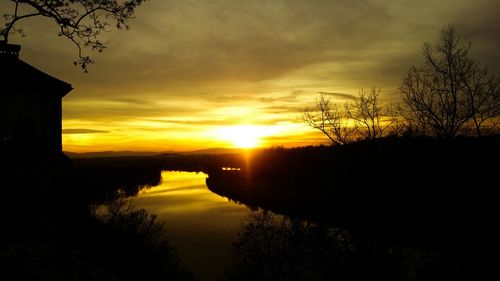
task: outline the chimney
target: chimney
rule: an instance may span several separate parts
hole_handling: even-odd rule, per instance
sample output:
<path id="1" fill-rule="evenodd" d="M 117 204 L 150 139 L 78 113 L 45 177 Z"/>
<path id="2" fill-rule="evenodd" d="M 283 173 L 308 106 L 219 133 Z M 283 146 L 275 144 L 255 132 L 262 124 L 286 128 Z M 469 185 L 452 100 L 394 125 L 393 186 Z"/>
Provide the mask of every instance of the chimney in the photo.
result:
<path id="1" fill-rule="evenodd" d="M 0 56 L 5 57 L 9 57 L 18 58 L 21 47 L 20 45 L 11 44 L 5 43 L 7 42 L 0 41 Z"/>

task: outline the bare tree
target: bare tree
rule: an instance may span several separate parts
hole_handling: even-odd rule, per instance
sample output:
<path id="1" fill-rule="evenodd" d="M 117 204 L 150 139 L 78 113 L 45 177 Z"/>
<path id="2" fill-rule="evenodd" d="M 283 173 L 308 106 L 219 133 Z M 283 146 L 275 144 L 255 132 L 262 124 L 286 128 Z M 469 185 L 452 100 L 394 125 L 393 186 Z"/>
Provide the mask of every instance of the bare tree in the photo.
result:
<path id="1" fill-rule="evenodd" d="M 365 138 L 372 139 L 379 138 L 385 135 L 390 131 L 391 134 L 399 134 L 401 128 L 399 120 L 400 116 L 396 106 L 384 106 L 379 99 L 380 89 L 373 88 L 368 92 L 360 90 L 359 95 L 352 100 L 341 105 L 332 103 L 322 92 L 316 100 L 314 107 L 306 107 L 302 114 L 304 122 L 311 127 L 319 130 L 331 140 L 333 144 L 342 145 L 347 144 L 359 138 Z"/>
<path id="2" fill-rule="evenodd" d="M 384 133 L 391 136 L 400 136 L 404 134 L 408 127 L 408 125 L 404 118 L 403 113 L 404 113 L 403 108 L 400 103 L 395 104 L 391 103 L 385 106 L 385 116 L 384 118 L 387 126 L 388 127 L 384 129 Z"/>
<path id="3" fill-rule="evenodd" d="M 67 38 L 75 44 L 78 50 L 78 58 L 74 63 L 86 71 L 89 64 L 94 62 L 88 55 L 83 55 L 83 48 L 89 48 L 93 51 L 102 52 L 106 47 L 106 43 L 99 40 L 101 33 L 107 31 L 113 27 L 117 29 L 128 29 L 128 20 L 133 17 L 136 8 L 142 4 L 145 0 L 61 0 L 9 0 L 14 3 L 12 12 L 3 15 L 5 22 L 3 28 L 0 28 L 0 42 L 8 43 L 10 33 L 17 33 L 24 37 L 25 34 L 22 28 L 17 28 L 17 23 L 21 20 L 33 17 L 45 17 L 53 20 L 59 29 L 58 36 L 62 36 Z"/>
<path id="4" fill-rule="evenodd" d="M 316 99 L 314 107 L 306 107 L 303 112 L 302 115 L 304 122 L 311 127 L 319 130 L 331 140 L 333 144 L 342 145 L 349 143 L 354 139 L 357 129 L 356 123 L 350 122 L 350 115 L 351 107 L 350 103 L 346 103 L 342 106 L 335 104 L 331 104 L 329 99 L 324 94 L 320 94 L 320 97 Z"/>
<path id="5" fill-rule="evenodd" d="M 460 38 L 457 34 L 454 26 L 450 25 L 441 30 L 439 41 L 433 45 L 425 42 L 422 49 L 424 60 L 423 66 L 411 66 L 400 88 L 404 96 L 403 99 L 408 111 L 406 115 L 408 121 L 419 134 L 430 135 L 441 137 L 453 137 L 460 133 L 464 133 L 468 127 L 473 126 L 478 136 L 488 124 L 494 129 L 500 112 L 499 91 L 499 76 L 488 74 L 487 69 L 482 67 L 469 58 L 470 44 L 464 46 L 460 44 Z"/>
<path id="6" fill-rule="evenodd" d="M 468 60 L 468 64 L 460 70 L 460 77 L 464 86 L 467 97 L 467 109 L 470 113 L 471 125 L 474 129 L 476 135 L 480 136 L 484 133 L 495 132 L 495 131 L 499 124 L 498 116 L 500 115 L 500 91 L 499 87 L 500 83 L 500 77 L 493 75 L 489 75 L 486 67 L 482 67 L 470 60 Z"/>
<path id="7" fill-rule="evenodd" d="M 396 112 L 394 111 L 392 107 L 384 107 L 380 101 L 379 95 L 381 90 L 381 88 L 372 87 L 370 91 L 360 90 L 358 96 L 354 102 L 354 111 L 351 111 L 351 118 L 355 120 L 359 125 L 360 131 L 360 135 L 366 138 L 371 139 L 379 138 L 383 136 L 387 129 L 389 129 L 397 120 Z"/>

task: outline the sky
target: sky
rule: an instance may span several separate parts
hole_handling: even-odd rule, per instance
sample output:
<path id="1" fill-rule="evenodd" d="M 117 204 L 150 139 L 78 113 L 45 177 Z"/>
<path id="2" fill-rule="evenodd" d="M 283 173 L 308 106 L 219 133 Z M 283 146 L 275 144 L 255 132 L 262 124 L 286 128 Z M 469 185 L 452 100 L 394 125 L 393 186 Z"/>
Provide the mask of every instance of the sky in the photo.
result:
<path id="1" fill-rule="evenodd" d="M 150 0 L 139 7 L 128 31 L 112 31 L 103 35 L 103 41 L 108 42 L 108 48 L 101 54 L 89 53 L 96 62 L 86 74 L 72 64 L 78 52 L 69 40 L 57 37 L 57 26 L 47 19 L 36 18 L 20 21 L 18 26 L 24 29 L 27 37 L 11 36 L 10 43 L 22 44 L 21 59 L 46 72 L 71 84 L 74 90 L 63 99 L 63 150 L 75 152 L 122 150 L 145 151 L 183 151 L 217 147 L 282 146 L 286 147 L 329 143 L 327 138 L 303 124 L 300 112 L 306 106 L 312 105 L 319 93 L 328 93 L 332 101 L 342 103 L 362 89 L 380 86 L 383 103 L 399 102 L 401 98 L 398 88 L 409 67 L 421 63 L 421 48 L 424 41 L 435 42 L 439 35 L 439 30 L 449 24 L 454 24 L 464 43 L 472 42 L 471 56 L 494 73 L 500 73 L 500 0 L 361 0 L 357 1 L 345 0 Z M 0 14 L 10 12 L 11 7 L 8 1 L 0 2 Z"/>

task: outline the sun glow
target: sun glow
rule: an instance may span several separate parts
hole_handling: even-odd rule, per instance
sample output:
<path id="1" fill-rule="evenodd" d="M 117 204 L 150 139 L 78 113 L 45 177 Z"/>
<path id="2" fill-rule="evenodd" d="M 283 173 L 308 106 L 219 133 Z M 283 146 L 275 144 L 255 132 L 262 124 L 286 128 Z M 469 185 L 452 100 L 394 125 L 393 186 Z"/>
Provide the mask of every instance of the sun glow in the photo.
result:
<path id="1" fill-rule="evenodd" d="M 269 136 L 273 134 L 273 129 L 266 126 L 244 125 L 233 126 L 223 127 L 216 130 L 215 135 L 216 138 L 231 143 L 233 147 L 238 148 L 255 148 L 263 145 L 263 137 Z"/>

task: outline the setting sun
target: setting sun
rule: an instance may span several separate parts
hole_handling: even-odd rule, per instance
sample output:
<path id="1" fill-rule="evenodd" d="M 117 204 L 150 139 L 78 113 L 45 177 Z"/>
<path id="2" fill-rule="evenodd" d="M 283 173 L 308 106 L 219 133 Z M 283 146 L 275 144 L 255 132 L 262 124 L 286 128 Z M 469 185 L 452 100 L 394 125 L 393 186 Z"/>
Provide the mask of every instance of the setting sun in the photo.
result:
<path id="1" fill-rule="evenodd" d="M 272 129 L 265 126 L 245 125 L 239 125 L 235 126 L 231 126 L 220 128 L 215 132 L 216 138 L 221 139 L 219 140 L 230 142 L 234 148 L 253 148 L 261 146 L 263 141 L 262 138 L 268 136 L 272 135 L 273 131 Z"/>
<path id="2" fill-rule="evenodd" d="M 258 146 L 259 142 L 259 141 L 255 136 L 249 135 L 244 135 L 240 136 L 235 136 L 233 140 L 233 143 L 235 147 L 244 148 L 254 148 Z"/>
<path id="3" fill-rule="evenodd" d="M 0 185 L 4 187 L 2 235 L 9 243 L 0 248 L 1 280 L 143 280 L 213 281 L 266 280 L 394 279 L 499 280 L 500 228 L 494 227 L 500 211 L 495 188 L 500 142 L 500 0 L 411 0 L 407 1 L 277 0 L 155 1 L 129 0 L 0 0 Z"/>

